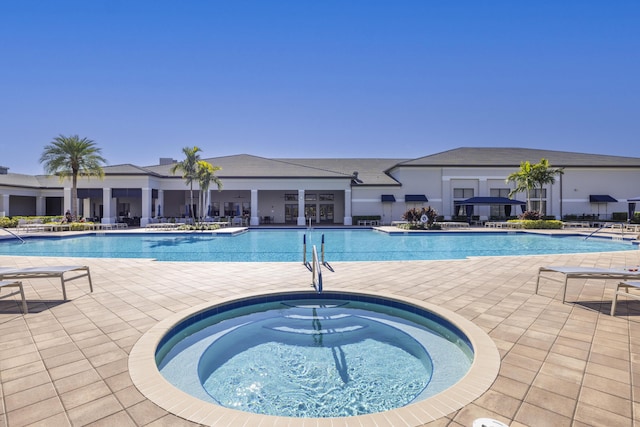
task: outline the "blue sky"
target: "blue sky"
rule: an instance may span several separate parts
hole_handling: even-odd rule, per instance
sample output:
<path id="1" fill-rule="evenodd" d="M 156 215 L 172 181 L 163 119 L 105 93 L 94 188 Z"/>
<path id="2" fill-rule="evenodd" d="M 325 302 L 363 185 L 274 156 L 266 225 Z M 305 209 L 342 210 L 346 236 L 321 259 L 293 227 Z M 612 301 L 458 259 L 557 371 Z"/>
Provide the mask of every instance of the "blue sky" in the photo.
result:
<path id="1" fill-rule="evenodd" d="M 0 163 L 14 173 L 38 174 L 43 172 L 38 160 L 44 147 L 57 135 L 78 135 L 95 140 L 110 165 L 130 163 L 142 166 L 157 164 L 160 157 L 182 158 L 181 147 L 199 145 L 204 158 L 245 153 L 267 157 L 370 157 L 415 158 L 459 147 L 484 146 L 524 147 L 640 157 L 640 1 L 380 1 L 376 0 L 256 1 L 0 0 L 0 146 Z"/>

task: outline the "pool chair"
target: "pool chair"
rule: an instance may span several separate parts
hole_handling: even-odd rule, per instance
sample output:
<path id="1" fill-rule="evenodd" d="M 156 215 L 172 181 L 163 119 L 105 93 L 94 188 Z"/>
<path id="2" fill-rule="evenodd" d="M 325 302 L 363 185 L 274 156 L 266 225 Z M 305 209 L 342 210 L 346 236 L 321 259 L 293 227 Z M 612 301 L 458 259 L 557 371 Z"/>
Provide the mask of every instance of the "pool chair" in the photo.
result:
<path id="1" fill-rule="evenodd" d="M 45 266 L 41 267 L 14 268 L 6 267 L 0 267 L 0 280 L 38 279 L 41 278 L 60 278 L 63 295 L 63 299 L 67 301 L 66 288 L 66 282 L 87 276 L 89 282 L 90 292 L 93 292 L 93 288 L 89 268 L 88 266 Z M 70 277 L 64 275 L 68 273 L 73 275 Z"/>
<path id="2" fill-rule="evenodd" d="M 623 281 L 617 284 L 612 303 L 611 311 L 610 315 L 614 317 L 617 304 L 617 300 L 619 295 L 623 295 L 627 297 L 635 299 L 640 300 L 640 294 L 628 292 L 631 290 L 640 290 L 640 282 L 636 281 Z"/>
<path id="3" fill-rule="evenodd" d="M 28 313 L 28 310 L 24 292 L 22 282 L 13 280 L 0 280 L 0 291 L 4 288 L 13 287 L 18 288 L 18 290 L 8 294 L 1 297 L 2 298 L 8 297 L 19 293 L 21 297 L 22 303 L 23 313 L 26 314 Z"/>
<path id="4" fill-rule="evenodd" d="M 568 266 L 548 266 L 539 268 L 535 292 L 537 295 L 541 278 L 545 278 L 552 281 L 563 283 L 563 295 L 562 302 L 564 303 L 566 299 L 567 285 L 569 279 L 580 279 L 623 280 L 631 280 L 635 278 L 640 278 L 640 272 L 637 268 L 633 269 L 618 268 L 614 269 L 590 267 Z"/>

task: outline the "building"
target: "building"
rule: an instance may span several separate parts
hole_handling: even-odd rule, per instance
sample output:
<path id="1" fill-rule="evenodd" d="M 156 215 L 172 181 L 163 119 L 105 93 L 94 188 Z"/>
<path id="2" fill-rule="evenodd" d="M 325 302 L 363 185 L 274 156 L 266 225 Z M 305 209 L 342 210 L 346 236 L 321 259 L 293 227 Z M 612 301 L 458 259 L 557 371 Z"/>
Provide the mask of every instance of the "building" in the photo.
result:
<path id="1" fill-rule="evenodd" d="M 244 154 L 204 159 L 222 169 L 216 173 L 223 183 L 221 192 L 214 186 L 209 190 L 202 207 L 198 185 L 194 182 L 194 198 L 191 206 L 189 187 L 180 175 L 171 175 L 172 159 L 161 158 L 158 165 L 142 167 L 129 164 L 106 166 L 104 179 L 79 179 L 77 212 L 84 217 L 97 218 L 102 222 L 131 221 L 145 225 L 157 217 L 188 217 L 192 211 L 211 217 L 247 217 L 252 225 L 268 223 L 302 225 L 309 223 L 351 225 L 355 216 L 379 216 L 384 225 L 400 219 L 406 210 L 415 207 L 430 206 L 447 219 L 460 215 L 474 215 L 484 219 L 514 215 L 510 206 L 495 204 L 466 205 L 461 202 L 472 197 L 507 197 L 514 185 L 506 183 L 506 177 L 519 169 L 522 161 L 537 163 L 544 157 L 555 168 L 564 168 L 564 174 L 557 177 L 555 183 L 531 194 L 533 208 L 558 219 L 568 215 L 598 215 L 601 220 L 611 218 L 613 212 L 628 212 L 627 199 L 640 197 L 640 158 L 636 158 L 521 148 L 459 148 L 418 158 L 373 159 L 369 158 L 273 159 Z M 71 207 L 71 180 L 60 181 L 57 177 L 11 174 L 4 166 L 0 172 L 0 216 L 60 215 Z M 527 196 L 520 194 L 515 197 L 523 202 Z"/>

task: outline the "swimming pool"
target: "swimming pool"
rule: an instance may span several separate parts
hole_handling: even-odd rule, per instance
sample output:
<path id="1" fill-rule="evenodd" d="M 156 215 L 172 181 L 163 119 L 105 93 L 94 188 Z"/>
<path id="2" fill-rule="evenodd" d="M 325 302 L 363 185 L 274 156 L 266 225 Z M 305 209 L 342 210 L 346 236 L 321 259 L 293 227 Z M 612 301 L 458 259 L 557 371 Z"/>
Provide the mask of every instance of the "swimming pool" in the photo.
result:
<path id="1" fill-rule="evenodd" d="M 476 256 L 530 255 L 621 251 L 638 248 L 630 243 L 601 238 L 586 239 L 582 236 L 556 236 L 517 232 L 510 233 L 498 232 L 454 232 L 406 233 L 390 234 L 372 230 L 336 229 L 290 230 L 253 230 L 235 235 L 207 233 L 102 233 L 72 237 L 26 238 L 23 245 L 12 239 L 0 242 L 0 255 L 119 258 L 151 258 L 160 261 L 267 262 L 301 262 L 303 257 L 303 242 L 306 241 L 307 259 L 310 259 L 311 246 L 316 245 L 320 255 L 324 235 L 326 262 L 352 261 L 434 260 L 459 259 Z"/>
<path id="2" fill-rule="evenodd" d="M 245 294 L 225 299 L 213 305 L 206 303 L 166 318 L 146 332 L 132 348 L 129 359 L 129 370 L 134 383 L 141 393 L 161 407 L 196 423 L 228 425 L 277 425 L 300 425 L 289 417 L 312 419 L 315 426 L 331 426 L 337 417 L 357 417 L 352 422 L 359 425 L 421 425 L 463 407 L 485 392 L 495 380 L 500 367 L 500 355 L 494 343 L 485 332 L 462 316 L 432 304 L 409 298 L 371 292 L 332 291 L 319 294 L 307 291 Z M 278 377 L 294 376 L 293 383 L 303 390 L 282 392 L 279 377 L 274 396 L 266 389 L 272 385 L 262 372 L 272 363 L 281 365 L 283 371 L 275 371 Z M 230 382 L 231 404 L 219 403 L 218 384 L 211 390 L 208 383 Z M 320 369 L 320 380 L 334 380 L 324 392 L 330 399 L 322 404 L 319 380 L 308 376 L 306 370 Z M 271 336 L 278 343 L 285 342 L 284 353 L 271 350 L 265 353 L 264 343 L 270 341 L 261 335 Z M 320 350 L 326 363 L 305 354 L 311 347 Z M 292 316 L 292 323 L 280 316 L 265 311 L 274 306 L 285 316 Z M 179 384 L 170 384 L 161 372 L 176 370 L 171 375 Z M 372 401 L 362 400 L 361 392 L 371 393 Z M 324 405 L 339 407 L 339 412 L 330 413 Z M 382 384 L 386 375 L 397 375 L 389 378 L 389 388 Z M 383 347 L 375 347 L 370 341 L 378 338 Z M 360 343 L 364 346 L 358 353 L 351 346 Z M 250 379 L 237 379 L 242 369 Z M 394 402 L 388 402 L 397 390 L 400 397 Z M 277 359 L 281 353 L 286 358 L 284 366 Z M 320 307 L 329 308 L 323 313 L 313 312 Z M 278 402 L 283 403 L 277 413 L 273 411 Z M 240 334 L 239 340 L 229 337 L 236 332 Z M 248 407 L 238 404 L 238 400 L 246 400 Z M 363 362 L 372 365 L 359 371 Z M 287 359 L 289 351 L 299 356 Z M 352 304 L 352 312 L 342 311 Z M 227 370 L 227 362 L 236 364 Z M 360 371 L 365 377 L 357 378 Z M 218 378 L 215 372 L 222 369 Z"/>

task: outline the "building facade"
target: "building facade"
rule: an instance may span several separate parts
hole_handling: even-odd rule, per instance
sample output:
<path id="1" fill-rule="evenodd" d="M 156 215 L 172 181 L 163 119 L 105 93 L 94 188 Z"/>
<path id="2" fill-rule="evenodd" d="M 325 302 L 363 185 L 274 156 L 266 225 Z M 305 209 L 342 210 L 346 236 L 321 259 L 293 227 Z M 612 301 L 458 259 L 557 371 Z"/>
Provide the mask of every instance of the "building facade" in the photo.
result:
<path id="1" fill-rule="evenodd" d="M 71 209 L 71 182 L 51 176 L 34 176 L 8 173 L 7 168 L 0 168 L 0 216 L 62 215 L 68 208 L 87 218 L 94 218 L 104 223 L 123 221 L 144 225 L 158 218 L 185 218 L 194 214 L 204 217 L 244 217 L 251 225 L 268 224 L 304 225 L 309 223 L 351 225 L 355 216 L 379 216 L 384 225 L 400 219 L 406 210 L 415 207 L 430 206 L 446 219 L 470 214 L 483 219 L 507 217 L 518 213 L 509 206 L 497 204 L 477 205 L 468 208 L 461 202 L 472 197 L 507 197 L 515 184 L 505 182 L 508 175 L 519 170 L 522 161 L 537 163 L 543 158 L 548 160 L 553 168 L 564 168 L 564 173 L 556 178 L 556 182 L 530 194 L 533 209 L 560 219 L 567 215 L 593 215 L 609 220 L 614 212 L 628 212 L 628 199 L 640 196 L 640 158 L 635 158 L 520 148 L 458 148 L 414 159 L 343 159 L 270 159 L 246 154 L 204 159 L 222 169 L 216 173 L 224 185 L 220 191 L 215 186 L 207 191 L 203 200 L 196 182 L 192 202 L 189 187 L 181 176 L 169 173 L 174 161 L 164 158 L 157 165 L 142 167 L 129 164 L 105 166 L 105 178 L 78 179 L 78 207 Z M 527 195 L 517 194 L 514 198 L 524 201 Z"/>

